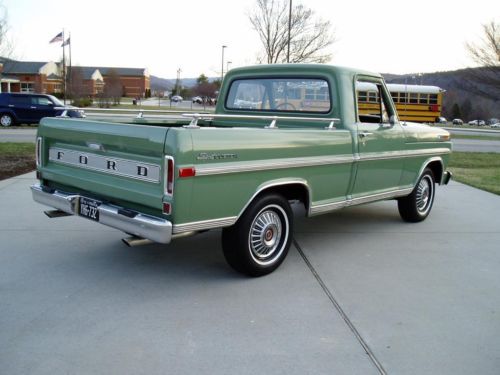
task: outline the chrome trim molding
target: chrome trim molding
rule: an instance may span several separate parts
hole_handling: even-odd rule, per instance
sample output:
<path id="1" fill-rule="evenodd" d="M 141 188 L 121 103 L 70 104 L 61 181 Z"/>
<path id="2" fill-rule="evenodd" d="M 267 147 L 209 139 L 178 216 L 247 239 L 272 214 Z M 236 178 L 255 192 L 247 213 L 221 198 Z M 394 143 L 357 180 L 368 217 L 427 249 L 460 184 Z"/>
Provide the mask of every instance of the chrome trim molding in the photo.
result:
<path id="1" fill-rule="evenodd" d="M 326 165 L 348 164 L 356 161 L 363 162 L 363 161 L 388 160 L 396 158 L 405 158 L 441 154 L 447 154 L 452 151 L 447 148 L 435 148 L 433 149 L 409 150 L 359 154 L 346 154 L 334 156 L 321 156 L 290 158 L 285 158 L 264 160 L 252 161 L 240 161 L 225 163 L 222 165 L 214 163 L 210 164 L 195 164 L 196 176 L 204 176 L 224 174 L 260 171 L 290 168 L 308 167 Z"/>
<path id="2" fill-rule="evenodd" d="M 258 195 L 265 190 L 270 188 L 289 185 L 294 184 L 301 185 L 305 187 L 307 191 L 308 198 L 309 204 L 311 201 L 311 191 L 308 184 L 306 180 L 300 179 L 290 179 L 288 180 L 281 180 L 268 182 L 259 186 L 257 190 L 248 201 L 239 213 L 237 217 L 239 218 L 255 198 Z"/>
<path id="3" fill-rule="evenodd" d="M 250 162 L 233 162 L 223 165 L 212 164 L 204 165 L 199 164 L 195 166 L 196 172 L 196 176 L 202 176 L 235 173 L 260 171 L 289 168 L 309 167 L 311 166 L 330 165 L 350 163 L 354 161 L 353 155 L 340 155 L 338 156 L 305 157 L 297 158 L 290 158 L 274 159 Z"/>
<path id="4" fill-rule="evenodd" d="M 99 223 L 134 235 L 160 243 L 169 243 L 172 238 L 172 223 L 169 221 L 134 211 L 135 216 L 131 217 L 123 215 L 119 213 L 122 207 L 102 203 L 98 208 L 99 214 Z M 52 191 L 44 190 L 40 184 L 31 186 L 32 194 L 34 201 L 60 210 L 72 215 L 78 215 L 78 208 L 80 195 L 61 192 L 56 190 Z"/>
<path id="5" fill-rule="evenodd" d="M 204 230 L 217 228 L 230 226 L 234 224 L 237 220 L 236 215 L 231 217 L 221 218 L 217 219 L 213 219 L 200 221 L 174 225 L 172 233 L 175 234 L 187 232 Z"/>
<path id="6" fill-rule="evenodd" d="M 369 153 L 360 153 L 360 161 L 382 160 L 386 160 L 397 158 L 404 158 L 421 156 L 446 154 L 451 153 L 451 150 L 447 148 L 435 148 L 431 149 L 411 150 L 394 151 L 390 151 Z"/>
<path id="7" fill-rule="evenodd" d="M 132 160 L 99 155 L 92 153 L 65 149 L 61 148 L 51 147 L 49 150 L 49 161 L 56 163 L 73 166 L 79 168 L 111 174 L 154 183 L 160 183 L 160 166 L 158 165 Z"/>
<path id="8" fill-rule="evenodd" d="M 400 189 L 382 193 L 368 195 L 366 196 L 354 198 L 350 198 L 342 201 L 324 204 L 316 205 L 317 206 L 311 205 L 309 211 L 309 216 L 312 216 L 332 211 L 346 207 L 350 206 L 359 205 L 376 201 L 395 198 L 405 196 L 410 194 L 413 190 L 412 186 L 411 188 Z"/>

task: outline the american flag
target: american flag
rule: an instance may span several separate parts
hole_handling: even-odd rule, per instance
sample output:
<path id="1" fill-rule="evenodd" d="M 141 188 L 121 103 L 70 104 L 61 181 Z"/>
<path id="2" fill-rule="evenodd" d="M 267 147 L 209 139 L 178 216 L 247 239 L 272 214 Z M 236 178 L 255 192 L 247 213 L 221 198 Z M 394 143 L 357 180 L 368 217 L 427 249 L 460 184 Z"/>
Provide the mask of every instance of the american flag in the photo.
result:
<path id="1" fill-rule="evenodd" d="M 60 33 L 56 35 L 53 39 L 50 40 L 49 44 L 52 43 L 56 42 L 63 41 L 63 32 L 60 32 Z"/>
<path id="2" fill-rule="evenodd" d="M 70 44 L 70 38 L 65 39 L 67 40 L 60 46 L 62 47 L 66 46 Z"/>

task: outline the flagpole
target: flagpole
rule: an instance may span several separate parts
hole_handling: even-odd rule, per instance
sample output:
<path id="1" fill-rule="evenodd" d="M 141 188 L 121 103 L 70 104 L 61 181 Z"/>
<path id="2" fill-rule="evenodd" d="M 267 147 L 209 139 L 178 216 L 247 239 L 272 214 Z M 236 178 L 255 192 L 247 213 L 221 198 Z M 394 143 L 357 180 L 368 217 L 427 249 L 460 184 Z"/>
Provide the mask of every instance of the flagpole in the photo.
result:
<path id="1" fill-rule="evenodd" d="M 64 27 L 62 32 L 63 42 L 63 46 L 62 44 L 63 50 L 63 99 L 65 106 L 66 104 L 66 73 L 65 54 L 65 48 L 64 43 L 65 39 L 64 34 Z"/>
<path id="2" fill-rule="evenodd" d="M 69 77 L 70 89 L 72 94 L 74 93 L 74 89 L 72 83 L 72 61 L 71 44 L 71 34 L 69 31 L 69 38 L 68 36 L 69 46 Z M 73 99 L 74 101 L 74 98 Z"/>

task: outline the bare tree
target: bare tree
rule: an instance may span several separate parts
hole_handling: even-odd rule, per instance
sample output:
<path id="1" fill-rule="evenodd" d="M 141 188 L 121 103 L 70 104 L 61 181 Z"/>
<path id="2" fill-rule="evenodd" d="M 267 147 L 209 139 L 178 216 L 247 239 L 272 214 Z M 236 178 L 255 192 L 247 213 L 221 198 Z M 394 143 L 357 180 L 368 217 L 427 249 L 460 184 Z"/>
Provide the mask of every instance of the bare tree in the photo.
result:
<path id="1" fill-rule="evenodd" d="M 88 95 L 84 82 L 84 78 L 82 68 L 78 66 L 73 66 L 70 71 L 68 79 L 68 90 L 70 97 L 73 101 L 77 101 L 83 97 Z"/>
<path id="2" fill-rule="evenodd" d="M 104 93 L 107 98 L 112 98 L 114 105 L 120 104 L 121 98 L 123 94 L 123 86 L 121 82 L 120 77 L 118 73 L 115 69 L 109 69 L 105 78 L 105 84 Z"/>
<path id="3" fill-rule="evenodd" d="M 13 52 L 13 46 L 11 41 L 8 35 L 8 28 L 9 30 L 8 21 L 8 13 L 6 8 L 2 1 L 0 1 L 0 57 L 7 58 L 11 56 Z"/>
<path id="4" fill-rule="evenodd" d="M 292 10 L 290 25 L 290 63 L 309 62 L 325 63 L 331 59 L 331 54 L 325 50 L 336 41 L 330 21 L 326 21 L 316 17 L 314 11 L 301 5 L 295 5 Z M 287 62 L 289 14 L 289 0 L 256 0 L 256 9 L 249 14 L 249 19 L 253 27 L 257 32 L 264 48 L 264 59 L 268 64 Z"/>
<path id="5" fill-rule="evenodd" d="M 500 90 L 500 23 L 493 20 L 482 25 L 483 31 L 482 38 L 477 42 L 467 42 L 465 46 L 472 60 L 478 64 L 481 68 L 470 69 L 469 72 L 471 82 L 479 82 L 487 88 L 482 90 L 487 96 L 499 98 Z"/>
<path id="6" fill-rule="evenodd" d="M 479 43 L 467 42 L 466 47 L 472 59 L 481 66 L 486 67 L 496 67 L 500 66 L 500 24 L 493 20 L 488 23 L 482 25 L 483 31 L 483 36 Z"/>

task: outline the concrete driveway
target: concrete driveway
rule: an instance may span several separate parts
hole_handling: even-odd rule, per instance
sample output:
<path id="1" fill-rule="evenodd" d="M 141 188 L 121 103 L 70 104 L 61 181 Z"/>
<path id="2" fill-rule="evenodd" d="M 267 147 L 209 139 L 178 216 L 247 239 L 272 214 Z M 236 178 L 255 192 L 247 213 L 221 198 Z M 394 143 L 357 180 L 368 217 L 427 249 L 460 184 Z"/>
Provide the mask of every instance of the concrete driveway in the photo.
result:
<path id="1" fill-rule="evenodd" d="M 31 201 L 29 185 L 34 182 L 33 173 L 0 182 L 0 353 L 1 374 L 380 374 L 497 374 L 500 367 L 500 215 L 500 197 L 457 183 L 438 189 L 435 205 L 430 217 L 421 224 L 406 224 L 399 219 L 395 202 L 389 201 L 348 209 L 309 219 L 297 218 L 294 244 L 287 259 L 275 273 L 259 279 L 245 278 L 231 271 L 224 262 L 217 231 L 177 241 L 170 246 L 150 245 L 139 248 L 126 248 L 120 241 L 121 233 L 78 218 L 47 219 L 43 214 L 43 207 Z"/>

